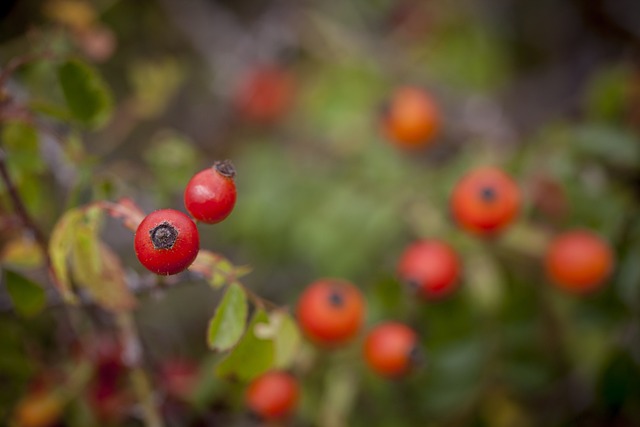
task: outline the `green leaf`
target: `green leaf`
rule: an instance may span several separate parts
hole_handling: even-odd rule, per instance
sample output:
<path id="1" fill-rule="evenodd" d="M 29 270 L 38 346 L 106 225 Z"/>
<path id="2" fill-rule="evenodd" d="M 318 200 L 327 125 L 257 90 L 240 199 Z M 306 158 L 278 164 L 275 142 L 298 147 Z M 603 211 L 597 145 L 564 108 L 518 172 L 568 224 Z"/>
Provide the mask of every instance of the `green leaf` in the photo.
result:
<path id="1" fill-rule="evenodd" d="M 574 137 L 574 146 L 578 152 L 586 156 L 592 157 L 618 167 L 627 168 L 636 168 L 640 163 L 640 141 L 636 135 L 613 126 L 593 125 L 587 125 L 577 128 Z"/>
<path id="2" fill-rule="evenodd" d="M 465 263 L 465 276 L 466 285 L 463 290 L 469 295 L 470 305 L 488 313 L 496 312 L 502 303 L 504 298 L 504 294 L 505 280 L 494 259 L 479 249 L 477 252 L 469 256 Z"/>
<path id="3" fill-rule="evenodd" d="M 226 383 L 219 380 L 215 375 L 197 375 L 197 380 L 192 392 L 189 396 L 188 401 L 196 411 L 201 412 L 207 410 L 210 404 L 218 398 L 223 398 L 226 391 Z M 220 357 L 218 354 L 211 353 L 201 361 L 199 368 L 199 372 L 204 373 L 215 372 L 215 366 L 218 362 Z"/>
<path id="4" fill-rule="evenodd" d="M 211 286 L 215 288 L 219 288 L 223 286 L 227 283 L 230 283 L 229 278 L 232 277 L 232 274 L 234 266 L 232 264 L 227 258 L 220 257 L 218 261 L 213 267 L 210 282 Z"/>
<path id="5" fill-rule="evenodd" d="M 58 79 L 68 107 L 73 117 L 81 123 L 88 126 L 99 126 L 105 123 L 111 113 L 113 105 L 112 95 L 108 87 L 96 70 L 95 70 L 87 64 L 77 59 L 70 59 L 60 65 L 58 69 Z"/>
<path id="6" fill-rule="evenodd" d="M 606 120 L 610 121 L 621 120 L 624 116 L 625 110 L 628 104 L 629 96 L 629 92 L 628 88 L 631 83 L 633 76 L 633 68 L 626 65 L 617 65 L 603 70 L 595 74 L 595 75 L 588 84 L 585 102 L 587 111 L 590 117 L 595 120 Z"/>
<path id="7" fill-rule="evenodd" d="M 129 77 L 130 83 L 133 89 L 136 109 L 135 112 L 138 117 L 143 118 L 150 118 L 155 117 L 164 112 L 167 107 L 179 88 L 184 79 L 185 75 L 183 67 L 179 60 L 169 57 L 150 61 L 148 60 L 141 60 L 133 62 L 129 68 Z"/>
<path id="8" fill-rule="evenodd" d="M 78 209 L 73 209 L 66 212 L 59 220 L 54 227 L 49 243 L 49 253 L 51 261 L 51 269 L 55 284 L 65 300 L 70 303 L 76 303 L 76 297 L 72 291 L 68 267 L 68 258 L 70 255 L 73 247 L 75 230 L 78 226 L 83 217 L 82 211 Z"/>
<path id="9" fill-rule="evenodd" d="M 549 368 L 544 365 L 543 361 L 538 359 L 532 360 L 522 360 L 522 357 L 511 357 L 504 361 L 503 373 L 507 383 L 514 388 L 527 392 L 535 392 L 543 389 L 551 381 L 552 375 Z"/>
<path id="10" fill-rule="evenodd" d="M 358 387 L 358 383 L 357 370 L 352 366 L 345 364 L 334 366 L 327 370 L 324 379 L 324 392 L 321 400 L 320 415 L 320 424 L 328 426 L 342 426 L 349 425 L 348 421 L 349 415 L 357 397 Z"/>
<path id="11" fill-rule="evenodd" d="M 208 332 L 208 343 L 210 348 L 215 351 L 224 351 L 233 347 L 240 339 L 245 329 L 248 309 L 246 294 L 243 288 L 236 284 L 231 284 L 228 288 L 213 317 L 210 322 Z"/>
<path id="12" fill-rule="evenodd" d="M 91 286 L 98 277 L 102 268 L 102 261 L 100 251 L 100 245 L 98 235 L 98 222 L 99 216 L 94 214 L 96 208 L 90 209 L 91 214 L 83 216 L 84 221 L 80 221 L 74 231 L 73 240 L 73 245 L 71 253 L 72 265 L 72 272 L 75 280 L 86 286 Z"/>
<path id="13" fill-rule="evenodd" d="M 459 89 L 481 92 L 488 92 L 499 89 L 509 80 L 510 69 L 507 54 L 506 45 L 490 31 L 488 31 L 483 27 L 470 22 L 460 22 L 430 39 L 429 43 L 423 43 L 424 50 L 422 56 L 423 64 L 428 64 L 425 71 L 439 81 L 443 81 Z"/>
<path id="14" fill-rule="evenodd" d="M 11 176 L 17 180 L 21 180 L 24 175 L 42 172 L 45 168 L 45 164 L 39 151 L 39 138 L 36 129 L 30 125 L 20 122 L 7 122 L 2 129 L 2 138 L 3 146 L 10 161 L 8 162 Z"/>
<path id="15" fill-rule="evenodd" d="M 298 353 L 301 341 L 301 337 L 299 329 L 296 322 L 289 313 L 277 312 L 271 316 L 278 316 L 278 321 L 279 327 L 274 338 L 275 348 L 275 367 L 279 369 L 287 369 L 293 363 L 294 359 Z"/>
<path id="16" fill-rule="evenodd" d="M 348 137 L 353 134 L 366 135 L 370 126 L 369 122 L 370 118 L 361 112 L 366 111 L 379 100 L 383 93 L 380 88 L 384 87 L 382 81 L 382 77 L 376 70 L 357 63 L 346 63 L 339 66 L 333 64 L 329 67 L 316 69 L 314 73 L 309 74 L 306 85 L 301 97 L 301 108 L 313 129 L 322 129 L 327 141 L 338 141 L 340 150 L 353 150 L 363 143 L 361 139 Z"/>
<path id="17" fill-rule="evenodd" d="M 50 117 L 62 121 L 68 121 L 72 120 L 72 117 L 70 111 L 62 106 L 58 105 L 52 104 L 48 102 L 40 100 L 34 100 L 29 102 L 28 107 L 33 111 Z"/>
<path id="18" fill-rule="evenodd" d="M 16 311 L 25 316 L 32 316 L 38 313 L 44 308 L 46 300 L 44 289 L 33 281 L 13 271 L 5 270 L 4 280 L 6 288 Z"/>
<path id="19" fill-rule="evenodd" d="M 270 339 L 274 341 L 274 366 L 280 369 L 286 369 L 293 361 L 298 352 L 301 341 L 300 333 L 297 324 L 293 319 L 290 314 L 284 311 L 277 310 L 269 314 L 269 323 L 261 323 L 257 325 L 254 330 L 256 337 L 264 339 Z"/>
<path id="20" fill-rule="evenodd" d="M 148 164 L 154 175 L 155 180 L 162 189 L 168 192 L 181 192 L 185 182 L 188 182 L 194 172 L 198 167 L 200 159 L 197 151 L 193 142 L 186 137 L 172 130 L 162 130 L 155 135 L 152 142 L 149 147 L 143 154 L 145 163 Z"/>
<path id="21" fill-rule="evenodd" d="M 425 402 L 429 410 L 438 414 L 443 414 L 465 405 L 477 392 L 480 387 L 483 371 L 487 364 L 488 345 L 486 339 L 477 335 L 473 337 L 466 337 L 444 346 L 435 347 L 431 346 L 429 361 L 429 374 L 424 393 L 430 397 Z"/>
<path id="22" fill-rule="evenodd" d="M 5 243 L 4 247 L 0 255 L 0 261 L 3 265 L 13 267 L 19 269 L 34 269 L 43 265 L 45 261 L 43 252 L 39 244 L 32 238 L 28 238 L 24 236 L 20 236 Z"/>
<path id="23" fill-rule="evenodd" d="M 7 402 L 15 398 L 18 394 L 24 392 L 24 387 L 34 376 L 38 369 L 37 363 L 31 355 L 26 347 L 24 341 L 24 335 L 25 329 L 21 322 L 10 321 L 4 318 L 0 325 L 0 341 L 2 344 L 2 350 L 0 353 L 0 372 L 2 372 L 2 387 L 0 387 L 0 401 Z M 5 404 L 5 408 L 0 408 L 0 419 L 7 419 L 4 414 L 8 414 L 8 409 Z"/>
<path id="24" fill-rule="evenodd" d="M 610 356 L 610 359 L 604 368 L 598 382 L 598 394 L 607 407 L 620 408 L 625 402 L 636 403 L 640 400 L 640 370 L 637 364 L 629 354 L 618 351 Z"/>
<path id="25" fill-rule="evenodd" d="M 221 361 L 216 370 L 217 374 L 222 377 L 237 379 L 243 381 L 249 381 L 270 369 L 274 362 L 274 343 L 272 339 L 263 339 L 258 337 L 255 330 L 257 326 L 268 323 L 269 318 L 266 312 L 262 309 L 258 309 L 249 325 L 245 334 L 237 345 L 226 358 Z"/>
<path id="26" fill-rule="evenodd" d="M 616 289 L 622 301 L 629 306 L 634 306 L 635 303 L 640 295 L 640 265 L 637 261 L 640 257 L 640 243 L 636 243 L 620 261 L 618 279 L 615 283 Z"/>

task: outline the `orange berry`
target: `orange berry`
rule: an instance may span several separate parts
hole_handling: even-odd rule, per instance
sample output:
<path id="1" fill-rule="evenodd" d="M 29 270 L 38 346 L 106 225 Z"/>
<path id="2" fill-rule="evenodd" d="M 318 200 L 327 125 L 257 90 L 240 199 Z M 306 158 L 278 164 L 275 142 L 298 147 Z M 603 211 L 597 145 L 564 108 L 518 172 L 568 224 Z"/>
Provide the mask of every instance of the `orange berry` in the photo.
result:
<path id="1" fill-rule="evenodd" d="M 520 209 L 520 191 L 514 180 L 501 170 L 493 167 L 483 167 L 467 173 L 455 186 L 451 199 L 451 208 L 453 216 L 460 226 L 473 233 L 485 235 L 495 233 L 503 229 L 513 221 Z"/>
<path id="2" fill-rule="evenodd" d="M 448 295 L 457 288 L 457 282 L 460 270 L 460 263 L 457 255 L 451 247 L 444 242 L 433 240 L 420 240 L 409 245 L 401 255 L 398 265 L 398 275 L 402 281 L 416 287 L 420 295 L 426 298 L 438 298 Z"/>
<path id="3" fill-rule="evenodd" d="M 404 148 L 422 148 L 432 143 L 440 127 L 440 116 L 438 108 L 431 96 L 421 89 L 416 87 L 405 86 L 397 89 L 393 94 L 383 117 L 383 126 L 385 133 L 390 140 L 398 146 Z"/>
<path id="4" fill-rule="evenodd" d="M 63 403 L 57 395 L 47 392 L 36 392 L 25 395 L 18 404 L 15 410 L 15 421 L 18 427 L 48 427 L 54 425 L 62 416 Z"/>
<path id="5" fill-rule="evenodd" d="M 354 337 L 359 330 L 363 321 L 365 309 L 365 303 L 361 292 L 352 284 L 345 280 L 339 279 L 321 279 L 309 285 L 300 297 L 297 307 L 297 317 L 301 328 L 307 337 L 318 344 L 329 345 L 337 345 L 345 343 Z"/>
<path id="6" fill-rule="evenodd" d="M 299 388 L 297 380 L 287 373 L 278 371 L 273 371 L 264 374 L 252 381 L 247 390 L 245 396 L 246 404 L 250 410 L 260 417 L 266 420 L 274 420 L 284 418 L 291 414 L 297 404 L 299 396 Z"/>
<path id="7" fill-rule="evenodd" d="M 561 288 L 573 292 L 581 293 L 594 290 L 606 280 L 612 272 L 614 260 L 611 248 L 603 239 L 588 230 L 575 230 L 561 234 L 553 239 L 547 249 L 544 262 L 548 278 Z"/>
<path id="8" fill-rule="evenodd" d="M 410 328 L 403 324 L 395 322 L 387 322 L 379 325 L 372 330 L 368 335 L 365 341 L 364 348 L 364 353 L 365 361 L 372 370 L 378 374 L 387 377 L 396 377 L 404 375 L 411 369 L 415 362 L 418 354 L 417 337 L 416 333 Z"/>

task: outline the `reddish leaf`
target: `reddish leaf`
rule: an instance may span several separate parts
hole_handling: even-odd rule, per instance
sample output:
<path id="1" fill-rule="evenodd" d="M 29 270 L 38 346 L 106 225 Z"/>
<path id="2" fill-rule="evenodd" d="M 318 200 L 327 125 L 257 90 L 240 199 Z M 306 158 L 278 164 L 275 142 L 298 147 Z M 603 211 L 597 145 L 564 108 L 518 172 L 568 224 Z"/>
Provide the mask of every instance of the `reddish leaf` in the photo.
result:
<path id="1" fill-rule="evenodd" d="M 98 303 L 104 308 L 113 311 L 118 311 L 129 310 L 135 307 L 136 303 L 136 299 L 127 286 L 125 280 L 123 268 L 119 258 L 107 245 L 100 244 L 100 253 L 102 260 L 102 268 L 100 272 L 100 288 L 93 292 Z"/>
<path id="2" fill-rule="evenodd" d="M 135 299 L 125 283 L 124 272 L 119 259 L 110 249 L 101 242 L 99 234 L 102 214 L 103 210 L 124 220 L 125 224 L 131 224 L 143 215 L 135 205 L 124 200 L 123 203 L 98 202 L 81 208 L 71 210 L 64 214 L 54 228 L 49 246 L 51 261 L 51 273 L 56 285 L 66 301 L 72 303 L 76 303 L 76 297 L 72 291 L 69 270 L 70 266 L 73 278 L 79 286 L 85 289 L 96 303 L 108 310 L 118 311 L 131 309 L 135 304 Z"/>
<path id="3" fill-rule="evenodd" d="M 96 303 L 105 309 L 113 311 L 130 310 L 134 306 L 135 301 L 124 280 L 124 273 L 119 259 L 108 247 L 101 242 L 98 235 L 101 212 L 97 206 L 93 206 L 86 210 L 84 220 L 76 227 L 71 255 L 71 265 L 74 278 L 79 286 L 87 290 Z"/>
<path id="4" fill-rule="evenodd" d="M 132 199 L 128 198 L 123 198 L 116 202 L 103 201 L 97 202 L 97 205 L 103 209 L 112 217 L 121 220 L 126 227 L 135 232 L 140 223 L 146 215 L 142 209 L 138 207 Z"/>

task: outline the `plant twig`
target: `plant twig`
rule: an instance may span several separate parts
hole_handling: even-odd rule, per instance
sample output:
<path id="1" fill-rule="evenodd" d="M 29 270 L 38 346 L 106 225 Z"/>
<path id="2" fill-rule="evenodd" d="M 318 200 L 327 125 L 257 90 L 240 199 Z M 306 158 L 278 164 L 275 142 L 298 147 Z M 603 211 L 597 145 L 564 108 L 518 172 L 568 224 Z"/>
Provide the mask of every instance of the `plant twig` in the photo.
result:
<path id="1" fill-rule="evenodd" d="M 50 266 L 50 259 L 48 253 L 48 248 L 47 239 L 28 212 L 21 198 L 15 185 L 10 176 L 7 165 L 7 157 L 5 151 L 0 148 L 0 176 L 6 188 L 12 203 L 14 209 L 20 218 L 25 228 L 27 228 L 32 233 L 46 260 L 47 266 Z"/>
<path id="2" fill-rule="evenodd" d="M 3 87 L 14 72 L 21 67 L 33 61 L 43 59 L 53 59 L 54 55 L 50 52 L 43 52 L 39 53 L 31 53 L 16 57 L 11 59 L 0 73 L 0 88 Z"/>
<path id="3" fill-rule="evenodd" d="M 275 309 L 273 310 L 281 309 L 281 307 L 271 301 L 261 297 L 257 294 L 242 284 L 240 282 L 239 284 L 243 289 L 247 295 L 258 308 L 267 309 Z"/>
<path id="4" fill-rule="evenodd" d="M 154 401 L 153 391 L 149 379 L 142 366 L 143 358 L 143 349 L 133 317 L 130 312 L 123 312 L 116 316 L 117 325 L 120 330 L 125 364 L 130 368 L 130 377 L 134 391 L 141 405 L 145 427 L 163 427 L 164 425 L 162 418 Z"/>

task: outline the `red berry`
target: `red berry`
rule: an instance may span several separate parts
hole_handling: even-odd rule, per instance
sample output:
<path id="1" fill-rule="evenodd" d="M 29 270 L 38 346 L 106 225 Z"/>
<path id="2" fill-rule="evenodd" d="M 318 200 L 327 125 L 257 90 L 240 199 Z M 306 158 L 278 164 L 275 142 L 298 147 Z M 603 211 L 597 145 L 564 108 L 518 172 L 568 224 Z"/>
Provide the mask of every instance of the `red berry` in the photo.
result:
<path id="1" fill-rule="evenodd" d="M 126 418 L 127 412 L 132 403 L 132 398 L 124 387 L 114 382 L 113 384 L 107 384 L 95 383 L 91 384 L 86 392 L 90 406 L 93 412 L 102 425 L 118 425 Z"/>
<path id="2" fill-rule="evenodd" d="M 163 362 L 160 368 L 160 383 L 170 396 L 183 400 L 187 400 L 197 384 L 199 368 L 195 362 L 187 359 L 182 359 L 174 358 Z"/>
<path id="3" fill-rule="evenodd" d="M 457 288 L 457 282 L 460 270 L 460 263 L 457 255 L 449 245 L 443 242 L 434 240 L 422 240 L 413 243 L 406 248 L 401 257 L 398 264 L 398 275 L 402 281 L 415 287 L 424 298 L 438 298 L 448 295 Z"/>
<path id="4" fill-rule="evenodd" d="M 296 406 L 299 396 L 299 387 L 296 379 L 287 373 L 278 371 L 273 371 L 264 374 L 252 381 L 246 392 L 245 398 L 248 408 L 257 415 L 266 420 L 272 420 L 281 419 L 291 414 Z"/>
<path id="5" fill-rule="evenodd" d="M 606 280 L 612 271 L 614 261 L 610 246 L 598 236 L 587 230 L 574 230 L 559 235 L 550 243 L 545 256 L 545 265 L 548 277 L 559 287 L 572 292 L 582 293 L 594 290 Z"/>
<path id="6" fill-rule="evenodd" d="M 372 370 L 380 375 L 388 377 L 397 377 L 406 374 L 418 360 L 420 354 L 416 334 L 412 329 L 403 324 L 395 322 L 387 322 L 379 325 L 372 330 L 368 335 L 365 341 L 364 348 L 364 357 L 367 364 Z"/>
<path id="7" fill-rule="evenodd" d="M 290 72 L 277 66 L 260 66 L 254 69 L 242 81 L 236 95 L 235 104 L 240 114 L 247 120 L 260 124 L 273 124 L 283 117 L 289 110 L 293 103 L 295 95 L 295 78 Z"/>
<path id="8" fill-rule="evenodd" d="M 185 207 L 193 217 L 197 220 L 205 223 L 212 224 L 220 222 L 228 216 L 234 208 L 236 200 L 236 189 L 234 179 L 236 171 L 233 165 L 229 160 L 215 162 L 213 166 L 200 172 L 193 176 L 187 185 L 184 194 L 184 199 Z"/>
<path id="9" fill-rule="evenodd" d="M 89 356 L 94 363 L 94 379 L 104 388 L 113 387 L 114 388 L 126 371 L 123 359 L 123 349 L 122 345 L 115 337 L 105 333 L 100 333 L 89 344 L 88 350 Z"/>
<path id="10" fill-rule="evenodd" d="M 460 180 L 454 189 L 451 200 L 451 207 L 453 215 L 459 225 L 469 231 L 479 234 L 490 234 L 500 231 L 513 221 L 520 208 L 520 192 L 515 182 L 505 173 L 499 169 L 491 167 L 485 167 L 471 171 Z"/>
<path id="11" fill-rule="evenodd" d="M 136 230 L 134 241 L 135 252 L 141 264 L 154 273 L 162 275 L 169 275 L 176 274 L 186 269 L 195 259 L 199 250 L 199 235 L 195 223 L 186 215 L 181 212 L 171 209 L 162 209 L 154 212 L 145 217 Z"/>
<path id="12" fill-rule="evenodd" d="M 297 317 L 301 328 L 307 337 L 318 344 L 329 345 L 337 345 L 345 343 L 354 337 L 360 329 L 364 317 L 365 305 L 361 292 L 352 284 L 347 281 L 339 279 L 320 279 L 308 286 L 299 299 L 297 307 Z"/>

